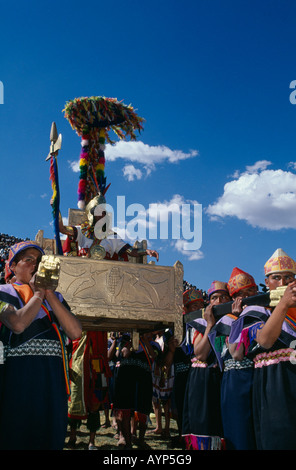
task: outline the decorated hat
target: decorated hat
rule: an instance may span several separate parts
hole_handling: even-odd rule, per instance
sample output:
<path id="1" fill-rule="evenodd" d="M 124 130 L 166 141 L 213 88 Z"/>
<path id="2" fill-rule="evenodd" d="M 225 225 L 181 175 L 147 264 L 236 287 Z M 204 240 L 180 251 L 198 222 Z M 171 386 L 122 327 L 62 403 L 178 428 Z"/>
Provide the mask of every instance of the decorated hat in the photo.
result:
<path id="1" fill-rule="evenodd" d="M 41 254 L 44 255 L 44 251 L 43 250 L 36 242 L 27 240 L 18 243 L 10 247 L 9 255 L 8 260 L 8 267 L 12 273 L 11 266 L 15 259 L 18 254 L 23 251 L 30 248 L 34 248 L 40 251 Z"/>
<path id="2" fill-rule="evenodd" d="M 251 275 L 236 267 L 235 267 L 232 272 L 229 280 L 227 285 L 230 296 L 232 296 L 236 293 L 245 288 L 252 287 L 257 287 L 257 286 L 254 279 Z"/>
<path id="3" fill-rule="evenodd" d="M 291 272 L 295 274 L 296 274 L 296 264 L 294 260 L 290 257 L 280 248 L 278 248 L 268 260 L 265 264 L 264 267 L 265 275 L 267 276 L 273 273 L 280 272 Z"/>
<path id="4" fill-rule="evenodd" d="M 186 306 L 195 301 L 201 300 L 199 301 L 204 301 L 202 291 L 194 288 L 189 288 L 191 289 L 187 289 L 183 294 L 183 305 Z"/>
<path id="5" fill-rule="evenodd" d="M 227 283 L 219 281 L 213 281 L 211 284 L 211 285 L 207 292 L 208 294 L 209 299 L 211 295 L 215 292 L 221 291 L 226 293 L 229 294 L 227 286 Z"/>

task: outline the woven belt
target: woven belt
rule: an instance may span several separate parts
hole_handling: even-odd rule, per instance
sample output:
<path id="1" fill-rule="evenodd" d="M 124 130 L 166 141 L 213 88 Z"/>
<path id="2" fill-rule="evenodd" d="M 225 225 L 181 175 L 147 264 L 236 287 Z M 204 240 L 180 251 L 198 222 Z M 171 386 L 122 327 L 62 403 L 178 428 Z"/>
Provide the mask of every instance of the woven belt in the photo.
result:
<path id="1" fill-rule="evenodd" d="M 150 372 L 151 370 L 148 364 L 149 363 L 144 362 L 139 359 L 133 358 L 127 358 L 122 361 L 119 361 L 116 363 L 116 367 L 120 367 L 120 368 L 128 366 L 139 367 L 142 369 L 143 369 Z"/>
<path id="2" fill-rule="evenodd" d="M 13 348 L 8 346 L 4 347 L 4 352 L 5 358 L 12 357 L 39 356 L 57 356 L 62 358 L 61 346 L 59 341 L 52 340 L 48 340 L 32 339 L 21 345 L 17 347 Z"/>
<path id="3" fill-rule="evenodd" d="M 240 370 L 238 369 L 242 369 L 253 368 L 254 364 L 250 359 L 246 358 L 245 358 L 241 361 L 237 361 L 233 359 L 228 359 L 224 361 L 224 372 L 227 371 L 235 369 Z"/>
<path id="4" fill-rule="evenodd" d="M 256 356 L 254 360 L 255 368 L 260 368 L 264 366 L 267 366 L 280 363 L 280 362 L 284 362 L 291 361 L 292 356 L 295 362 L 295 349 L 290 348 L 286 348 L 284 349 L 280 349 L 275 351 L 262 353 Z M 292 355 L 293 352 L 293 356 Z"/>

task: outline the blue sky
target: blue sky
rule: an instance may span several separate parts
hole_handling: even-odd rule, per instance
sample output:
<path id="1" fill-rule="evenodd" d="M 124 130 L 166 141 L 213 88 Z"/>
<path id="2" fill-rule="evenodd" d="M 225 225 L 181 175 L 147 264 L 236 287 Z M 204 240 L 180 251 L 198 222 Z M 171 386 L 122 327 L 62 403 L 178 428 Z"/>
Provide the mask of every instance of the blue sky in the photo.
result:
<path id="1" fill-rule="evenodd" d="M 79 173 L 74 171 L 80 155 L 80 139 L 64 117 L 62 110 L 67 101 L 82 96 L 99 96 L 114 97 L 134 107 L 145 120 L 144 130 L 132 146 L 116 144 L 112 149 L 106 148 L 106 177 L 110 185 L 107 202 L 116 208 L 117 196 L 125 196 L 126 205 L 141 204 L 148 211 L 150 204 L 157 203 L 164 211 L 171 203 L 202 204 L 202 244 L 198 251 L 184 251 L 181 240 L 149 240 L 149 246 L 159 250 L 161 265 L 172 265 L 178 260 L 183 263 L 185 280 L 207 291 L 212 280 L 227 281 L 235 265 L 252 274 L 258 283 L 264 283 L 264 264 L 277 248 L 281 248 L 296 260 L 295 236 L 296 222 L 296 167 L 295 140 L 296 106 L 290 102 L 290 83 L 296 79 L 295 44 L 296 3 L 292 1 L 268 0 L 185 1 L 173 0 L 90 2 L 66 1 L 39 2 L 27 0 L 1 6 L 0 51 L 0 80 L 4 87 L 4 103 L 0 104 L 1 176 L 2 199 L 0 232 L 33 239 L 40 228 L 48 238 L 53 236 L 50 200 L 52 194 L 47 157 L 51 123 L 55 121 L 64 141 L 58 159 L 62 216 L 67 217 L 69 207 L 76 208 Z"/>

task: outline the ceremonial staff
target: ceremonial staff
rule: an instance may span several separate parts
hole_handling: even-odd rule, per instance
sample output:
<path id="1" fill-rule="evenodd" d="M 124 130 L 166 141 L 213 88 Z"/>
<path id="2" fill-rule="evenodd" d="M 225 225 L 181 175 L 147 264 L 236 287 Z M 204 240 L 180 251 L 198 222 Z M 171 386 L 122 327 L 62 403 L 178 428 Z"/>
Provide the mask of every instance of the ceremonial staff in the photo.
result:
<path id="1" fill-rule="evenodd" d="M 52 199 L 52 211 L 54 226 L 54 230 L 57 252 L 57 254 L 62 255 L 63 253 L 60 237 L 59 226 L 59 215 L 60 195 L 59 188 L 58 171 L 57 158 L 58 152 L 61 148 L 62 140 L 62 135 L 57 133 L 57 130 L 55 122 L 53 122 L 51 127 L 50 138 L 51 143 L 50 146 L 50 151 L 45 161 L 51 160 L 50 165 L 50 178 L 52 185 L 53 194 Z"/>

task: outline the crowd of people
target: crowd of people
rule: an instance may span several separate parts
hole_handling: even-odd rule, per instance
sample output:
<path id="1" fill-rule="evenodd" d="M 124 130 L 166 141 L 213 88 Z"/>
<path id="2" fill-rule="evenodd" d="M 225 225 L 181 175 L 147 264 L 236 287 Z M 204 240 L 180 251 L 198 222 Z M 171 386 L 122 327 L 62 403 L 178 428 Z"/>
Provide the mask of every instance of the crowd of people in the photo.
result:
<path id="1" fill-rule="evenodd" d="M 195 289 L 185 292 L 184 311 L 188 313 L 204 305 L 204 314 L 201 318 L 189 319 L 187 326 L 187 337 L 191 338 L 187 343 L 192 344 L 190 369 L 188 373 L 182 412 L 182 434 L 187 449 L 268 450 L 296 450 L 295 429 L 296 407 L 294 392 L 296 381 L 295 361 L 296 315 L 296 262 L 281 249 L 277 249 L 264 265 L 266 287 L 268 294 L 258 295 L 258 287 L 253 277 L 235 266 L 227 283 L 214 281 L 208 291 L 209 304 L 205 307 L 202 293 Z M 231 302 L 231 308 L 227 314 L 223 305 Z"/>
<path id="2" fill-rule="evenodd" d="M 213 281 L 206 292 L 183 280 L 183 341 L 179 344 L 170 329 L 140 335 L 138 350 L 133 348 L 131 335 L 126 332 L 85 331 L 60 294 L 50 289 L 39 287 L 33 282 L 43 251 L 35 242 L 1 235 L 1 255 L 5 265 L 14 277 L 13 282 L 7 277 L 0 289 L 0 340 L 4 347 L 4 355 L 0 364 L 0 449 L 63 449 L 65 445 L 75 449 L 78 427 L 85 419 L 89 432 L 89 450 L 98 449 L 96 442 L 98 429 L 102 426 L 113 426 L 116 430 L 118 446 L 125 449 L 144 448 L 147 431 L 170 440 L 170 419 L 176 419 L 179 438 L 168 445 L 185 450 L 296 450 L 295 356 L 296 332 L 296 262 L 281 249 L 277 249 L 264 265 L 267 296 L 260 293 L 256 282 L 252 275 L 235 266 L 227 281 Z M 159 256 L 153 251 L 137 252 L 122 240 L 116 238 L 111 243 L 106 239 L 104 245 L 105 259 L 124 259 L 126 252 L 131 256 Z M 82 241 L 83 230 L 77 243 L 78 229 L 60 226 L 69 239 L 64 244 L 66 257 L 68 248 L 86 251 Z M 151 411 L 156 415 L 156 428 L 148 431 L 147 427 Z M 95 220 L 93 212 L 92 208 L 88 233 Z M 265 300 L 277 293 L 274 305 Z M 100 422 L 100 411 L 105 413 L 105 424 Z M 66 430 L 70 428 L 70 437 L 66 443 Z"/>

